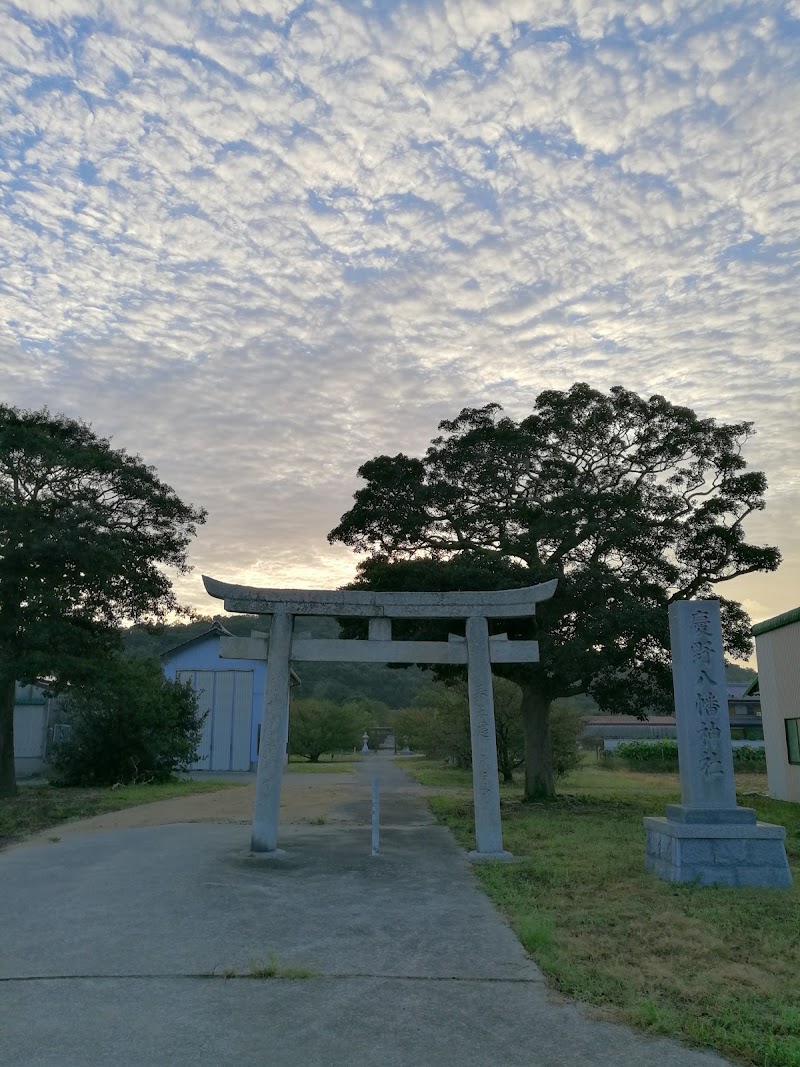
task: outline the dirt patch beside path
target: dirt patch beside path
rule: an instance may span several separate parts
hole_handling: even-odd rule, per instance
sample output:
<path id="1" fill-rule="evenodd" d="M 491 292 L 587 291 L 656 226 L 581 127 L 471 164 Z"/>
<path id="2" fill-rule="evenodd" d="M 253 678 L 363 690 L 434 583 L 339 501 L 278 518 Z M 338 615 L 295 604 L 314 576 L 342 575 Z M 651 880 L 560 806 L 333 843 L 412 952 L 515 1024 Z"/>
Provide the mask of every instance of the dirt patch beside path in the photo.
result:
<path id="1" fill-rule="evenodd" d="M 247 824 L 251 823 L 255 786 L 254 782 L 235 788 L 226 788 L 218 792 L 202 793 L 145 804 L 51 827 L 25 840 L 18 848 L 43 843 L 54 837 L 62 838 L 71 834 L 172 824 L 202 822 Z M 320 775 L 285 775 L 282 784 L 280 821 L 282 825 L 307 823 L 323 820 L 327 823 L 342 823 L 348 820 L 334 814 L 334 809 L 353 798 L 354 775 L 345 773 Z"/>

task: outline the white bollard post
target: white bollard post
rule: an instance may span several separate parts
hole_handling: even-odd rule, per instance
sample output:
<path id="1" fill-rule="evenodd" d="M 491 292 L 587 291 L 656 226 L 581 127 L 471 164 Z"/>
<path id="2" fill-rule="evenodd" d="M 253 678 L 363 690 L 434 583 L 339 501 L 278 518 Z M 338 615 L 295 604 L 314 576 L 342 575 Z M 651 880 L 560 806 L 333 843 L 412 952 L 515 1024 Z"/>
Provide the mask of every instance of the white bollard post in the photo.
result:
<path id="1" fill-rule="evenodd" d="M 286 740 L 288 733 L 290 668 L 290 657 L 293 617 L 285 612 L 273 615 L 270 631 L 267 664 L 267 675 L 258 764 L 250 850 L 255 853 L 268 853 L 277 851 L 277 840 L 281 789 Z"/>
<path id="2" fill-rule="evenodd" d="M 476 851 L 469 854 L 470 859 L 479 861 L 484 859 L 511 860 L 511 853 L 503 850 L 502 835 L 490 651 L 487 618 L 478 616 L 467 618 L 466 631 L 471 738 L 473 762 L 473 784 L 475 815 Z"/>
<path id="3" fill-rule="evenodd" d="M 372 778 L 372 821 L 371 852 L 372 856 L 378 855 L 379 851 L 379 839 L 380 799 L 379 795 L 380 787 L 380 781 L 378 777 Z"/>

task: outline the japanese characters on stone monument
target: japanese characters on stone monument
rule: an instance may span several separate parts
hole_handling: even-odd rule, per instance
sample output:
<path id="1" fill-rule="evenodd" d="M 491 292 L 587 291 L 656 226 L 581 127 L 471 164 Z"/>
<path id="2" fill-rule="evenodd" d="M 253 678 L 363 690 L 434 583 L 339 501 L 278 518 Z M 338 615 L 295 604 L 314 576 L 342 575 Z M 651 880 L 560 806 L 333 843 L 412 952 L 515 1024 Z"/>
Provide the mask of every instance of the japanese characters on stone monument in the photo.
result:
<path id="1" fill-rule="evenodd" d="M 680 757 L 680 773 L 682 804 L 687 808 L 710 809 L 736 809 L 736 803 L 719 606 L 717 601 L 681 601 L 670 607 L 670 633 L 672 653 L 676 719 Z"/>
<path id="2" fill-rule="evenodd" d="M 476 851 L 469 855 L 474 860 L 511 858 L 502 843 L 491 662 L 539 662 L 538 642 L 508 639 L 506 634 L 489 636 L 487 620 L 535 616 L 536 603 L 552 598 L 557 584 L 555 580 L 535 586 L 489 592 L 411 593 L 395 592 L 263 589 L 228 584 L 203 576 L 207 593 L 223 600 L 227 611 L 273 615 L 270 637 L 221 638 L 220 655 L 224 658 L 268 659 L 268 670 L 259 754 L 251 842 L 252 852 L 277 856 L 278 819 L 285 747 L 288 730 L 290 661 L 350 661 L 363 662 L 467 664 L 468 674 L 475 810 Z M 292 634 L 294 615 L 362 616 L 369 619 L 369 637 L 367 641 L 314 639 Z M 448 641 L 393 641 L 392 618 L 465 619 L 466 637 L 451 635 Z"/>
<path id="3" fill-rule="evenodd" d="M 792 885 L 785 852 L 783 827 L 757 822 L 754 809 L 737 807 L 735 788 L 719 601 L 702 601 L 678 601 L 670 605 L 669 615 L 681 792 L 681 805 L 668 805 L 666 818 L 645 818 L 646 840 L 646 869 L 670 881 L 698 881 L 704 884 L 779 887 Z"/>

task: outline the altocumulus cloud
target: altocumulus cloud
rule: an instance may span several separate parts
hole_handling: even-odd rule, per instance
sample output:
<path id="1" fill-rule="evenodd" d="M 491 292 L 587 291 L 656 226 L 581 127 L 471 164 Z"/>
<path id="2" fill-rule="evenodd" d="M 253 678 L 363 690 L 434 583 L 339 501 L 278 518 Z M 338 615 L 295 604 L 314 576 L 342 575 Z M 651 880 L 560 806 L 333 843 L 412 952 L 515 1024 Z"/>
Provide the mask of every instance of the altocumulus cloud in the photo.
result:
<path id="1" fill-rule="evenodd" d="M 119 444 L 142 453 L 184 495 L 212 512 L 192 554 L 197 567 L 222 577 L 280 584 L 337 585 L 353 572 L 349 552 L 326 546 L 325 535 L 349 504 L 358 464 L 380 451 L 421 451 L 441 420 L 465 405 L 499 401 L 515 416 L 525 414 L 538 390 L 582 380 L 658 393 L 724 420 L 753 419 L 759 431 L 748 456 L 771 477 L 770 510 L 750 523 L 751 536 L 780 543 L 788 560 L 777 577 L 741 579 L 732 589 L 758 618 L 800 602 L 797 466 L 798 336 L 797 266 L 800 3 L 493 0 L 294 2 L 286 0 L 147 3 L 29 0 L 0 8 L 0 160 L 3 206 L 0 216 L 0 367 L 6 400 L 83 416 Z M 208 609 L 196 575 L 180 584 L 184 598 Z"/>

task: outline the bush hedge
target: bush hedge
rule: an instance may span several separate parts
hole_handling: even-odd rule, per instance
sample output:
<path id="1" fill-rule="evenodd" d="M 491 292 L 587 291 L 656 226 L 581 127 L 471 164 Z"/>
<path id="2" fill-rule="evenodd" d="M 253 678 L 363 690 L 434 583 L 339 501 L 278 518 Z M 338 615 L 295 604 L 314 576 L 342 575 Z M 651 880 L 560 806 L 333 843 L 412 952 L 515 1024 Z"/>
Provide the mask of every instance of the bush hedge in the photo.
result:
<path id="1" fill-rule="evenodd" d="M 177 773 L 186 771 L 196 758 L 205 715 L 198 713 L 197 699 L 190 686 L 165 679 L 158 660 L 136 656 L 120 656 L 98 666 L 91 682 L 69 690 L 64 702 L 64 716 L 71 729 L 67 738 L 52 746 L 49 756 L 54 784 L 69 786 L 106 786 L 168 780 Z"/>
<path id="2" fill-rule="evenodd" d="M 678 770 L 678 748 L 677 741 L 669 739 L 623 742 L 609 753 L 611 760 L 619 760 L 631 770 L 650 772 L 674 772 Z M 760 773 L 766 771 L 766 758 L 764 749 L 753 746 L 737 746 L 733 748 L 734 771 Z"/>
<path id="3" fill-rule="evenodd" d="M 424 752 L 429 758 L 440 759 L 449 766 L 461 769 L 472 769 L 472 751 L 468 691 L 465 681 L 447 685 L 436 683 L 420 691 L 419 705 L 393 714 L 393 724 L 396 740 L 402 743 L 407 738 L 412 750 Z M 521 688 L 510 680 L 494 676 L 493 689 L 498 768 L 504 781 L 512 782 L 514 769 L 524 765 L 524 744 Z M 583 713 L 568 700 L 556 700 L 552 707 L 550 719 L 551 747 L 554 777 L 562 777 L 578 766 L 581 760 L 579 741 L 585 725 Z"/>

